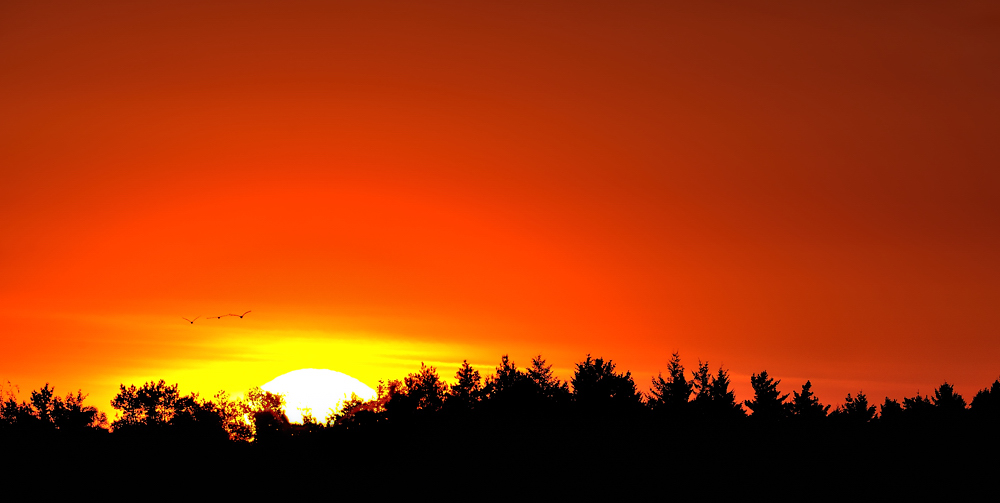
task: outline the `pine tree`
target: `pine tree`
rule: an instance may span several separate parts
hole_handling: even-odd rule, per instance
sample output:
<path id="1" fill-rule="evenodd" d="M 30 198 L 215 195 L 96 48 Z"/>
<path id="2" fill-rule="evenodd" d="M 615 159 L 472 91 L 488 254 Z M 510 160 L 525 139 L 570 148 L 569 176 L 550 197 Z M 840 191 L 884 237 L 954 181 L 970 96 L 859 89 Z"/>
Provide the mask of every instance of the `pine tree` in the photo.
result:
<path id="1" fill-rule="evenodd" d="M 963 413 L 966 409 L 966 403 L 964 399 L 961 395 L 954 392 L 954 387 L 945 381 L 939 388 L 934 391 L 934 396 L 931 400 L 936 409 L 941 413 L 947 415 L 955 415 Z"/>
<path id="2" fill-rule="evenodd" d="M 686 380 L 684 369 L 680 361 L 679 353 L 674 352 L 668 365 L 669 380 L 664 378 L 662 373 L 652 380 L 652 386 L 650 390 L 649 403 L 651 408 L 672 413 L 681 413 L 687 404 L 694 388 L 693 383 Z"/>
<path id="3" fill-rule="evenodd" d="M 527 376 L 534 384 L 539 395 L 546 401 L 555 402 L 561 401 L 569 396 L 568 383 L 560 381 L 551 370 L 552 364 L 546 365 L 546 360 L 539 355 L 532 359 L 532 365 L 527 372 Z"/>
<path id="4" fill-rule="evenodd" d="M 481 391 L 481 380 L 480 373 L 472 367 L 467 360 L 463 360 L 463 364 L 458 370 L 455 375 L 457 383 L 451 387 L 447 402 L 463 409 L 472 409 L 479 400 L 479 396 Z"/>
<path id="5" fill-rule="evenodd" d="M 709 394 L 711 398 L 711 404 L 712 416 L 722 419 L 726 419 L 745 416 L 745 412 L 741 404 L 736 400 L 734 392 L 729 389 L 730 383 L 728 372 L 720 366 L 710 385 Z"/>
<path id="6" fill-rule="evenodd" d="M 852 397 L 852 395 L 848 394 L 843 405 L 836 410 L 838 416 L 850 422 L 859 424 L 871 422 L 876 416 L 876 409 L 875 405 L 869 405 L 866 397 L 863 392 L 859 392 L 856 397 Z"/>
<path id="7" fill-rule="evenodd" d="M 501 358 L 501 365 L 495 368 L 495 375 L 487 377 L 483 393 L 490 401 L 496 403 L 497 400 L 505 402 L 518 402 L 522 401 L 524 392 L 526 390 L 527 376 L 517 368 L 515 363 L 511 361 L 509 355 L 505 354 Z"/>
<path id="8" fill-rule="evenodd" d="M 753 417 L 755 421 L 778 421 L 787 417 L 788 407 L 785 401 L 789 394 L 781 395 L 776 388 L 780 381 L 769 378 L 765 370 L 758 374 L 752 374 L 751 383 L 755 393 L 754 399 L 745 401 L 745 405 L 753 411 Z"/>
<path id="9" fill-rule="evenodd" d="M 827 417 L 831 405 L 823 406 L 815 396 L 811 389 L 811 381 L 807 380 L 807 382 L 803 385 L 801 394 L 793 391 L 793 399 L 790 405 L 790 409 L 793 416 L 801 420 L 808 421 L 814 421 Z"/>
<path id="10" fill-rule="evenodd" d="M 592 359 L 588 353 L 586 360 L 578 364 L 572 380 L 574 398 L 578 403 L 605 413 L 630 409 L 641 404 L 642 395 L 636 389 L 635 384 L 629 371 L 621 374 L 615 372 L 615 366 L 611 360 L 605 361 L 601 358 Z"/>
<path id="11" fill-rule="evenodd" d="M 992 385 L 977 392 L 970 405 L 970 411 L 977 417 L 984 419 L 1000 418 L 1000 379 L 996 379 Z"/>
<path id="12" fill-rule="evenodd" d="M 698 371 L 693 372 L 693 377 L 691 383 L 695 396 L 693 400 L 696 403 L 703 403 L 711 400 L 711 382 L 712 376 L 709 370 L 709 366 L 708 362 L 701 362 L 699 359 Z"/>
<path id="13" fill-rule="evenodd" d="M 884 402 L 881 406 L 879 420 L 887 424 L 894 424 L 899 421 L 902 416 L 903 412 L 902 406 L 897 400 L 886 397 Z"/>

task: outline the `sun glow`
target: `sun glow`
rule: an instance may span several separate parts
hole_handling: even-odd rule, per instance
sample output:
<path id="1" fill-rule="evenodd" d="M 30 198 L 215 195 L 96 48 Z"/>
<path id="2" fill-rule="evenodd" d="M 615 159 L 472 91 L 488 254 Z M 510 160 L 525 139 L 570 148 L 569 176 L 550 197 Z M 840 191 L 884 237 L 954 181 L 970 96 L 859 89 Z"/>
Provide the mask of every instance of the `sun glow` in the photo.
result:
<path id="1" fill-rule="evenodd" d="M 333 411 L 338 411 L 343 400 L 350 399 L 352 393 L 365 400 L 369 400 L 377 397 L 377 392 L 362 382 L 346 374 L 332 370 L 308 368 L 292 371 L 277 377 L 260 387 L 264 390 L 285 396 L 287 416 L 290 422 L 301 424 L 305 413 L 309 411 L 317 421 L 322 422 Z"/>

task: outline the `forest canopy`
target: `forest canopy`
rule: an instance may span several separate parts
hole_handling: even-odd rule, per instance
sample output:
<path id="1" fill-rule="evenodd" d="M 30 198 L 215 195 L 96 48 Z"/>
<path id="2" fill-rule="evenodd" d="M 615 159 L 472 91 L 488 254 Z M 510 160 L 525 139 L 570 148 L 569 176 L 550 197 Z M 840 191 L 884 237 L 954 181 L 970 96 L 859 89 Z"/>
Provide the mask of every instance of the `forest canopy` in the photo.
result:
<path id="1" fill-rule="evenodd" d="M 16 386 L 1 388 L 0 429 L 4 434 L 83 434 L 91 432 L 138 437 L 172 436 L 181 438 L 257 444 L 342 432 L 397 427 L 411 423 L 488 423 L 499 418 L 524 426 L 546 421 L 574 422 L 599 418 L 618 421 L 730 424 L 751 427 L 782 425 L 817 429 L 866 425 L 901 428 L 928 427 L 961 423 L 994 423 L 1000 416 L 1000 378 L 967 401 L 946 381 L 929 396 L 916 396 L 872 402 L 863 391 L 846 395 L 841 403 L 822 404 L 812 391 L 810 380 L 790 391 L 765 371 L 751 375 L 752 397 L 739 402 L 732 391 L 728 371 L 720 366 L 714 373 L 706 362 L 699 361 L 693 370 L 686 370 L 677 352 L 670 357 L 665 374 L 654 377 L 646 391 L 640 391 L 630 372 L 618 370 L 613 360 L 589 356 L 577 364 L 568 383 L 557 378 L 541 354 L 533 358 L 529 366 L 521 369 L 505 354 L 491 372 L 485 374 L 465 361 L 455 372 L 453 385 L 446 384 L 436 367 L 425 364 L 402 379 L 379 382 L 377 397 L 369 401 L 354 396 L 343 402 L 340 410 L 329 410 L 319 419 L 307 413 L 301 425 L 288 422 L 283 396 L 254 388 L 237 400 L 222 390 L 210 399 L 194 393 L 181 395 L 178 384 L 168 384 L 163 380 L 121 387 L 111 404 L 116 417 L 111 421 L 95 407 L 82 405 L 86 395 L 80 391 L 60 397 L 49 383 L 19 401 Z"/>

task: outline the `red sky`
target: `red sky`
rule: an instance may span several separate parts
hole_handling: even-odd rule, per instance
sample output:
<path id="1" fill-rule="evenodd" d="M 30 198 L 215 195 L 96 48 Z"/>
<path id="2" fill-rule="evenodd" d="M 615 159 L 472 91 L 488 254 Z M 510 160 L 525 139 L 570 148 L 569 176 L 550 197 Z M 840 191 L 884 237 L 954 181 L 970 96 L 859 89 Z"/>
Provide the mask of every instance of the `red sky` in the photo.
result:
<path id="1" fill-rule="evenodd" d="M 450 379 L 463 358 L 488 374 L 506 352 L 522 367 L 540 352 L 565 380 L 589 352 L 631 371 L 642 391 L 678 350 L 689 370 L 701 359 L 730 369 L 740 399 L 750 398 L 749 375 L 766 369 L 789 393 L 810 378 L 821 401 L 836 404 L 861 389 L 874 401 L 929 392 L 946 379 L 968 398 L 1000 376 L 1000 171 L 1000 10 L 991 2 L 839 2 L 832 5 L 635 2 L 8 2 L 0 7 L 0 378 L 31 391 L 50 381 L 60 394 L 81 388 L 104 410 L 120 385 L 161 378 L 180 383 L 182 392 L 243 391 L 297 367 L 331 368 L 374 384 L 434 364 Z M 247 318 L 181 320 L 252 309 Z"/>

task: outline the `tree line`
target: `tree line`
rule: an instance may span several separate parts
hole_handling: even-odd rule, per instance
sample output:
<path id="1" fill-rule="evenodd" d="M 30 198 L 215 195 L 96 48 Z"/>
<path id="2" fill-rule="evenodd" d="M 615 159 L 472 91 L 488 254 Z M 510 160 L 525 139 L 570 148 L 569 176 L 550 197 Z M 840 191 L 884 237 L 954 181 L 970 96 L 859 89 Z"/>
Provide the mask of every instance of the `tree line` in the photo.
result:
<path id="1" fill-rule="evenodd" d="M 640 424 L 674 423 L 823 429 L 832 427 L 911 428 L 965 424 L 994 424 L 1000 416 L 1000 380 L 979 391 L 969 403 L 945 381 L 930 395 L 904 398 L 901 402 L 887 397 L 877 407 L 864 393 L 850 394 L 837 406 L 821 403 L 808 380 L 792 393 L 781 393 L 778 381 L 764 371 L 751 375 L 752 399 L 737 401 L 727 370 L 720 367 L 714 372 L 702 361 L 689 373 L 675 352 L 664 372 L 652 379 L 647 392 L 640 392 L 629 371 L 619 372 L 612 361 L 589 356 L 576 365 L 570 382 L 560 380 L 541 355 L 534 357 L 528 367 L 521 369 L 505 354 L 493 373 L 484 377 L 465 360 L 455 373 L 452 386 L 443 381 L 436 368 L 425 364 L 402 379 L 379 382 L 376 398 L 365 401 L 354 395 L 320 421 L 307 411 L 302 425 L 288 423 L 283 396 L 254 388 L 237 400 L 224 391 L 210 397 L 179 394 L 178 385 L 162 381 L 121 387 L 111 404 L 117 415 L 112 422 L 94 407 L 82 405 L 86 396 L 81 390 L 61 398 L 48 383 L 20 402 L 8 384 L 0 404 L 0 431 L 5 433 L 79 435 L 111 434 L 124 438 L 169 438 L 211 442 L 266 443 L 295 438 L 319 438 L 340 432 L 373 431 L 434 423 L 456 427 L 460 425 L 522 427 L 545 422 L 613 421 Z"/>

